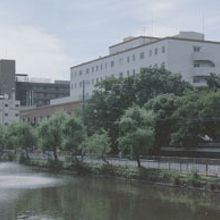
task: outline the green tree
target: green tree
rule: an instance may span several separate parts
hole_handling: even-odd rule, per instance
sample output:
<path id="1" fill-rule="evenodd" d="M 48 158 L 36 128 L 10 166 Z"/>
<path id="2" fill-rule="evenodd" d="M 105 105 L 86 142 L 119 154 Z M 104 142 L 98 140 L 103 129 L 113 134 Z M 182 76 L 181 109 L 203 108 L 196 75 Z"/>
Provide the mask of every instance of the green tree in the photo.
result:
<path id="1" fill-rule="evenodd" d="M 138 167 L 142 166 L 141 165 L 140 160 L 140 155 L 148 152 L 153 145 L 154 141 L 154 117 L 155 117 L 152 111 L 147 111 L 143 108 L 141 108 L 137 106 L 133 106 L 126 110 L 124 115 L 121 118 L 119 122 L 120 136 L 118 139 L 119 146 L 121 150 L 121 151 L 125 151 L 127 148 L 130 152 L 130 154 L 134 155 L 137 161 Z"/>
<path id="2" fill-rule="evenodd" d="M 172 131 L 173 133 L 173 121 L 171 117 L 174 112 L 178 108 L 176 100 L 179 97 L 173 94 L 161 94 L 163 95 L 159 95 L 152 99 L 147 102 L 144 106 L 146 110 L 152 110 L 155 114 L 155 126 L 154 124 L 155 132 L 155 133 L 154 153 L 158 153 L 161 146 L 168 146 L 170 142 L 171 136 Z"/>
<path id="3" fill-rule="evenodd" d="M 33 149 L 33 148 L 36 144 L 37 143 L 37 139 L 35 130 L 31 125 L 26 122 L 21 122 L 15 125 L 17 126 L 15 127 L 16 131 L 15 130 L 17 137 L 17 143 L 20 149 L 24 150 L 25 154 L 27 159 L 29 159 L 29 150 Z"/>
<path id="4" fill-rule="evenodd" d="M 1 125 L 0 126 L 0 158 L 4 153 L 5 147 L 5 143 L 6 139 L 5 141 L 6 130 L 5 126 Z"/>
<path id="5" fill-rule="evenodd" d="M 178 98 L 176 102 L 178 107 L 172 116 L 174 123 L 174 131 L 171 136 L 171 145 L 178 146 L 191 147 L 195 147 L 203 140 L 198 137 L 205 134 L 212 138 L 213 140 L 218 141 L 220 140 L 220 89 L 214 90 L 201 90 L 195 89 L 195 90 L 187 93 L 183 96 Z"/>
<path id="6" fill-rule="evenodd" d="M 85 139 L 86 135 L 86 132 L 84 127 L 82 123 L 82 120 L 77 117 L 73 114 L 73 115 L 68 116 L 66 122 L 65 120 L 64 129 L 64 135 L 62 145 L 62 149 L 66 151 L 71 152 L 72 156 L 76 156 L 77 152 L 79 152 L 79 150 L 83 150 L 82 147 L 82 143 Z"/>
<path id="7" fill-rule="evenodd" d="M 168 71 L 163 68 L 159 69 L 154 68 L 152 69 L 146 68 L 141 70 L 139 74 L 121 79 L 110 78 L 103 81 L 97 85 L 92 98 L 88 102 L 86 108 L 86 114 L 88 129 L 91 134 L 97 131 L 101 128 L 108 130 L 111 138 L 112 144 L 112 151 L 117 153 L 117 140 L 119 132 L 118 126 L 116 123 L 120 118 L 123 114 L 126 109 L 135 104 L 142 106 L 152 98 L 156 97 L 158 95 L 166 93 L 172 93 L 175 95 L 179 96 L 183 94 L 185 90 L 191 89 L 190 84 L 182 80 L 181 75 L 179 74 L 174 74 Z"/>
<path id="8" fill-rule="evenodd" d="M 102 129 L 99 134 L 96 133 L 86 139 L 85 145 L 86 147 L 86 152 L 89 153 L 93 153 L 99 156 L 103 159 L 103 161 L 107 162 L 105 158 L 105 155 L 111 151 L 111 143 L 110 138 L 108 134 L 108 132 L 103 129 Z"/>
<path id="9" fill-rule="evenodd" d="M 51 151 L 53 152 L 54 160 L 57 161 L 58 161 L 58 157 L 57 153 L 60 148 L 61 150 L 62 142 L 63 144 L 64 132 L 64 126 L 67 119 L 67 114 L 60 112 L 62 113 L 57 113 L 53 115 L 48 119 L 41 122 L 38 128 L 38 135 L 40 139 L 40 146 L 43 151 Z"/>

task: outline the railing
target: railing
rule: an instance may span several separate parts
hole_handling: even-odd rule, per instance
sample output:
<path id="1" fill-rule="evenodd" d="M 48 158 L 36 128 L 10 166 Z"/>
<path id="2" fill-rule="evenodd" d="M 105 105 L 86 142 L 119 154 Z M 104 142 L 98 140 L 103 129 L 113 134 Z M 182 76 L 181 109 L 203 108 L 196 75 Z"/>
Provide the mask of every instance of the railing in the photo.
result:
<path id="1" fill-rule="evenodd" d="M 145 157 L 141 157 L 141 166 L 146 168 L 153 169 L 161 169 L 174 170 L 187 173 L 193 171 L 203 175 L 212 176 L 216 176 L 216 177 L 220 176 L 220 159 L 196 158 L 169 157 L 147 156 L 143 156 Z M 137 163 L 136 160 L 125 157 L 121 157 L 114 155 L 109 156 L 105 158 L 105 161 L 97 155 L 89 155 L 83 157 L 83 162 L 91 164 L 106 164 L 106 160 L 109 165 L 115 166 L 128 167 L 137 167 Z M 48 154 L 43 153 L 35 154 L 30 154 L 30 159 L 41 160 L 53 159 L 53 156 L 51 152 L 46 153 Z M 65 155 L 59 155 L 59 160 L 64 161 L 71 161 L 71 158 Z M 82 160 L 82 156 L 77 156 L 78 160 Z"/>

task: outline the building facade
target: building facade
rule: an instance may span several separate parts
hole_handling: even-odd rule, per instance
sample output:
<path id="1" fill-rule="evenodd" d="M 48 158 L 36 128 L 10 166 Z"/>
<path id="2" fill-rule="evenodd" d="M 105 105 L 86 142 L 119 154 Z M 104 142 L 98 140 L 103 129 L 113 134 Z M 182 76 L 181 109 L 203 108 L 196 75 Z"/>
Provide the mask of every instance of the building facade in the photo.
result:
<path id="1" fill-rule="evenodd" d="M 46 119 L 52 116 L 54 113 L 59 112 L 64 112 L 68 114 L 71 114 L 77 108 L 81 107 L 83 103 L 79 102 L 69 102 L 67 103 L 57 104 L 45 106 L 38 107 L 34 108 L 34 107 L 25 109 L 21 109 L 20 114 L 20 120 L 23 121 L 27 121 L 29 122 L 33 125 L 37 125 L 44 119 Z"/>
<path id="2" fill-rule="evenodd" d="M 3 125 L 10 125 L 8 124 L 19 122 L 20 117 L 19 119 L 20 102 L 15 100 L 13 96 L 12 96 L 11 100 L 10 98 L 9 100 L 7 95 L 2 96 L 1 94 L 0 99 L 0 124 Z"/>
<path id="3" fill-rule="evenodd" d="M 16 74 L 16 100 L 20 100 L 22 106 L 33 106 L 31 105 L 38 106 L 48 105 L 50 104 L 50 100 L 53 99 L 69 96 L 70 94 L 70 81 L 59 80 L 52 82 L 50 80 L 46 79 L 32 78 L 27 76 L 29 75 L 25 74 Z"/>
<path id="4" fill-rule="evenodd" d="M 0 61 L 0 95 L 2 95 L 7 94 L 10 99 L 12 95 L 12 90 L 13 92 L 16 86 L 15 83 L 15 60 L 7 60 L 3 59 L 1 60 Z"/>
<path id="5" fill-rule="evenodd" d="M 164 67 L 168 70 L 175 73 L 181 73 L 184 80 L 185 80 L 196 86 L 205 85 L 205 81 L 204 76 L 207 76 L 211 72 L 218 74 L 220 73 L 220 59 L 218 58 L 220 54 L 220 42 L 209 41 L 205 40 L 203 34 L 194 32 L 180 32 L 178 35 L 170 37 L 160 38 L 143 36 L 126 38 L 123 42 L 109 47 L 109 55 L 84 63 L 71 67 L 71 72 L 70 95 L 74 101 L 82 99 L 83 85 L 83 79 L 85 82 L 85 94 L 87 98 L 92 95 L 93 90 L 96 83 L 108 77 L 113 76 L 117 78 L 121 77 L 125 77 L 139 73 L 141 68 L 147 68 L 156 67 L 154 68 Z"/>

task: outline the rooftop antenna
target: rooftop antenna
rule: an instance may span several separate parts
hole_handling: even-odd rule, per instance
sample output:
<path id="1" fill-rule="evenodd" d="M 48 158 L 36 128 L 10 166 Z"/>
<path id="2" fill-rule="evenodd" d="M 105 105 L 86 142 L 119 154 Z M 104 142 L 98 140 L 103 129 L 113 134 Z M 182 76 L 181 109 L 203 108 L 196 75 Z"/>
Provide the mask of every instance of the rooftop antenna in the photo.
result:
<path id="1" fill-rule="evenodd" d="M 152 36 L 154 36 L 154 13 L 152 11 Z"/>
<path id="2" fill-rule="evenodd" d="M 205 17 L 206 16 L 202 15 L 202 33 L 205 34 Z"/>

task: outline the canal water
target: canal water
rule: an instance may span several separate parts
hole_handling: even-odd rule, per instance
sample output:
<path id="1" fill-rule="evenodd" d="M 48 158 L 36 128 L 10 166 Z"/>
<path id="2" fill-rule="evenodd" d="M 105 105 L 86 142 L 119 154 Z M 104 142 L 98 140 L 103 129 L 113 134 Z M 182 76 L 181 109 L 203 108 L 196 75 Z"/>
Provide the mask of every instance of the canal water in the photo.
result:
<path id="1" fill-rule="evenodd" d="M 166 187 L 161 187 L 149 185 L 145 183 L 137 183 L 121 180 L 85 177 L 87 178 L 63 176 L 58 176 L 42 173 L 35 172 L 26 167 L 12 163 L 0 163 L 0 220 L 16 220 L 20 219 L 33 220 L 202 220 L 206 219 L 211 220 L 220 220 L 220 194 L 210 194 Z"/>

